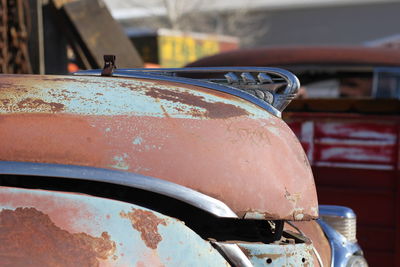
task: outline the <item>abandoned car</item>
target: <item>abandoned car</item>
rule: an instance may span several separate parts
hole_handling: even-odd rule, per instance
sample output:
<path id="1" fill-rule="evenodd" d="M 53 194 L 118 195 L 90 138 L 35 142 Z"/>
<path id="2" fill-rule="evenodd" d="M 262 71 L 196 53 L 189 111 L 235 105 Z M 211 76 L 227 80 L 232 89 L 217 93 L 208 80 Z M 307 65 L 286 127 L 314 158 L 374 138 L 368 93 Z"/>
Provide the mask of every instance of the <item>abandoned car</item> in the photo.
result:
<path id="1" fill-rule="evenodd" d="M 281 112 L 295 96 L 299 86 L 298 79 L 291 73 L 277 68 L 212 68 L 178 69 L 114 69 L 112 56 L 107 58 L 104 70 L 82 71 L 73 76 L 19 75 L 0 75 L 0 224 L 0 260 L 4 265 L 59 266 L 318 266 L 367 266 L 355 238 L 348 238 L 347 231 L 355 231 L 355 216 L 349 208 L 318 205 L 315 183 L 308 160 L 297 138 L 281 118 Z M 204 73 L 211 74 L 212 78 L 201 78 Z M 318 219 L 320 213 L 326 221 Z"/>

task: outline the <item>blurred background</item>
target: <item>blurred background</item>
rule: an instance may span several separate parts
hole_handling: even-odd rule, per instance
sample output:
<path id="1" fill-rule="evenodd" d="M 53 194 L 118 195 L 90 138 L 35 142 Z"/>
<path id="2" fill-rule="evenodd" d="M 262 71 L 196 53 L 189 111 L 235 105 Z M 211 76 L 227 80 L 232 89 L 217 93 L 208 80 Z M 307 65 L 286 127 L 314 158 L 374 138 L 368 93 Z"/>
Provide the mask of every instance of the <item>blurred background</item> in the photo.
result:
<path id="1" fill-rule="evenodd" d="M 357 238 L 363 249 L 370 266 L 400 266 L 400 100 L 400 12 L 400 0 L 386 0 L 171 0 L 0 0 L 0 73 L 67 74 L 83 69 L 103 68 L 103 55 L 109 54 L 116 55 L 117 68 L 157 67 L 210 66 L 276 66 L 290 70 L 298 76 L 302 84 L 300 99 L 295 99 L 282 115 L 299 139 L 313 169 L 320 203 L 350 206 L 357 214 Z"/>
<path id="2" fill-rule="evenodd" d="M 25 0 L 0 0 L 1 22 L 0 33 L 1 57 L 0 72 L 44 73 L 57 74 L 72 72 L 78 69 L 98 68 L 102 66 L 102 54 L 116 54 L 120 67 L 158 66 L 165 67 L 179 67 L 203 57 L 238 48 L 250 48 L 262 46 L 325 45 L 353 45 L 380 46 L 389 44 L 395 46 L 400 37 L 398 28 L 399 22 L 400 2 L 391 0 L 282 0 L 278 1 L 266 0 L 149 0 L 145 1 L 133 0 Z"/>

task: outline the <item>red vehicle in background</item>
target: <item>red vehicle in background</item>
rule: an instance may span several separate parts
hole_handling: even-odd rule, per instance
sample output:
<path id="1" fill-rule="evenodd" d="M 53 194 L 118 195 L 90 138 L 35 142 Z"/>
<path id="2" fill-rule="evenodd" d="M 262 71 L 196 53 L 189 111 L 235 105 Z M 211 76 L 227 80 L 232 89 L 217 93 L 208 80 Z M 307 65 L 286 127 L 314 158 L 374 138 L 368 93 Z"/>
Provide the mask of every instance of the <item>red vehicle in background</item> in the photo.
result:
<path id="1" fill-rule="evenodd" d="M 300 140 L 312 166 L 320 203 L 350 206 L 357 215 L 357 236 L 370 266 L 400 266 L 400 179 L 399 175 L 400 97 L 400 52 L 393 49 L 361 47 L 287 47 L 285 48 L 264 48 L 233 51 L 202 59 L 188 66 L 194 67 L 239 66 L 257 66 L 282 67 L 295 73 L 301 82 L 301 96 L 293 101 L 284 112 L 283 117 Z"/>

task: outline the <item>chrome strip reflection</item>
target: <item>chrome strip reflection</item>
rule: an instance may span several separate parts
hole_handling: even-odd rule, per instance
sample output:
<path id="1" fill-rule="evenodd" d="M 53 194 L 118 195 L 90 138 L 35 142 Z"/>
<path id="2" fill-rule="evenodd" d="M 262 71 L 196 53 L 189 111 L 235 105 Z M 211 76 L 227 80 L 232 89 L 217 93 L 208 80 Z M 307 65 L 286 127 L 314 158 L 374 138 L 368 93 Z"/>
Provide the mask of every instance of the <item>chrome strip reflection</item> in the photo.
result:
<path id="1" fill-rule="evenodd" d="M 248 258 L 239 247 L 238 245 L 234 244 L 230 244 L 218 242 L 212 242 L 212 244 L 218 248 L 227 258 L 235 267 L 253 267 L 253 265 Z"/>
<path id="2" fill-rule="evenodd" d="M 103 182 L 120 185 L 145 190 L 167 196 L 184 202 L 219 217 L 234 218 L 239 217 L 225 204 L 218 200 L 196 191 L 180 185 L 160 179 L 141 175 L 139 174 L 99 168 L 70 165 L 21 162 L 0 161 L 0 174 L 7 175 L 21 175 L 38 176 L 67 178 Z"/>

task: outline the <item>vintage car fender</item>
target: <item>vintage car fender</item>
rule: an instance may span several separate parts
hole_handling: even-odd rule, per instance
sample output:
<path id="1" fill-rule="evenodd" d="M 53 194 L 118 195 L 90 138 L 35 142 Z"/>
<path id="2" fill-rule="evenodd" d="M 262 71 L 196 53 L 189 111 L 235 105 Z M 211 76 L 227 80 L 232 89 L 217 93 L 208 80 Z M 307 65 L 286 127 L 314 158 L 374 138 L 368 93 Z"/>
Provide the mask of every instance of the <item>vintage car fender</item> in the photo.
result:
<path id="1" fill-rule="evenodd" d="M 316 190 L 310 166 L 298 140 L 288 126 L 279 118 L 257 104 L 241 97 L 236 89 L 225 86 L 226 93 L 217 89 L 210 83 L 195 84 L 177 79 L 158 79 L 153 76 L 139 78 L 125 77 L 109 77 L 91 76 L 82 76 L 0 75 L 0 160 L 7 161 L 66 164 L 116 169 L 155 177 L 184 186 L 213 197 L 225 203 L 240 217 L 279 220 L 310 220 L 318 217 L 318 208 Z"/>
<path id="2" fill-rule="evenodd" d="M 178 220 L 140 206 L 113 200 L 80 194 L 51 191 L 4 187 L 0 187 L 0 253 L 1 265 L 18 266 L 156 266 L 230 266 L 218 251 L 208 242 L 204 240 Z"/>

